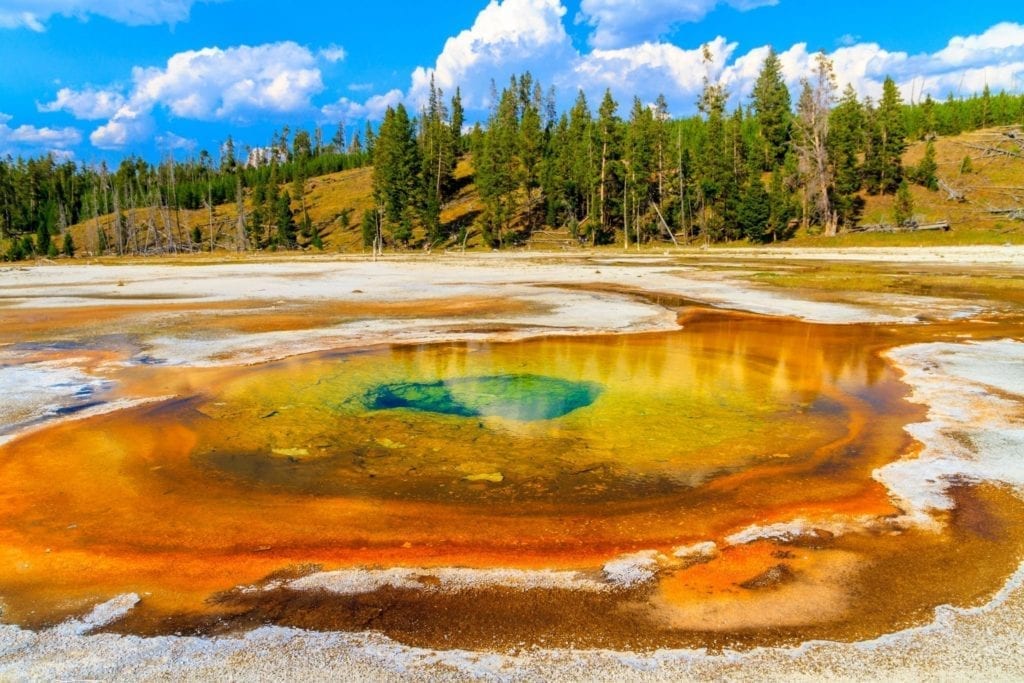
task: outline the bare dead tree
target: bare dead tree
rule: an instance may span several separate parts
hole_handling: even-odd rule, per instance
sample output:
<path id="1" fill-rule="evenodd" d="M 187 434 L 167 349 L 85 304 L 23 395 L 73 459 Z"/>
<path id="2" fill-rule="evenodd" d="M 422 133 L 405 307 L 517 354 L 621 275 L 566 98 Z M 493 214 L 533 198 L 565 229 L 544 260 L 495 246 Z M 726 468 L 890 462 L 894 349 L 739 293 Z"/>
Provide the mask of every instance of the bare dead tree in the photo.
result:
<path id="1" fill-rule="evenodd" d="M 941 178 L 938 178 L 938 185 L 941 191 L 946 194 L 948 200 L 960 203 L 966 203 L 968 200 L 966 196 L 966 192 L 963 188 L 956 187 L 949 182 Z"/>
<path id="2" fill-rule="evenodd" d="M 237 212 L 236 235 L 236 250 L 241 251 L 248 250 L 249 246 L 246 231 L 246 218 L 244 202 L 244 196 L 241 179 L 239 176 L 236 180 L 236 204 Z"/>
<path id="3" fill-rule="evenodd" d="M 832 62 L 821 52 L 817 55 L 815 69 L 811 79 L 803 81 L 803 89 L 798 103 L 794 141 L 799 161 L 800 171 L 805 180 L 805 222 L 807 208 L 813 204 L 826 235 L 832 236 L 837 233 L 838 217 L 832 206 L 829 191 L 833 183 L 833 174 L 828 154 L 827 141 L 829 130 L 829 117 L 837 88 Z"/>

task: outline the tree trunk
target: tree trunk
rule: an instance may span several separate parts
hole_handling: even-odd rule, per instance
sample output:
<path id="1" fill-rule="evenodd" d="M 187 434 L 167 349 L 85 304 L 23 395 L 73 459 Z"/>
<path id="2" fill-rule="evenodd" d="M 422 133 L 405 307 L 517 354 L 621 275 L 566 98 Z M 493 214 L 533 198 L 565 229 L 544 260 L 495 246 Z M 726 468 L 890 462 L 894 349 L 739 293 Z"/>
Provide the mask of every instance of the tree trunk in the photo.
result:
<path id="1" fill-rule="evenodd" d="M 245 228 L 245 217 L 244 197 L 242 189 L 241 179 L 239 177 L 236 184 L 236 206 L 237 210 L 236 241 L 236 248 L 239 252 L 248 250 L 248 241 Z"/>
<path id="2" fill-rule="evenodd" d="M 606 178 L 607 156 L 607 141 L 602 145 L 601 172 L 600 176 L 599 199 L 600 204 L 599 209 L 599 224 L 602 230 L 606 228 L 606 215 L 605 211 L 606 197 Z M 596 244 L 596 231 L 593 231 L 591 240 L 592 246 Z"/>

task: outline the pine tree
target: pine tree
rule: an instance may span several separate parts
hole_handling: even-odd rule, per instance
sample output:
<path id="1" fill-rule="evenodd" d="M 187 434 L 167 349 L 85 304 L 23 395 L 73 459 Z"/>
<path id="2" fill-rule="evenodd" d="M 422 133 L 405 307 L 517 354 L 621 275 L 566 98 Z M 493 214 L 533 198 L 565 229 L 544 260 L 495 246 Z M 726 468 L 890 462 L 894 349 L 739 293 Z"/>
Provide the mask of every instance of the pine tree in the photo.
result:
<path id="1" fill-rule="evenodd" d="M 840 225 L 848 227 L 855 225 L 863 208 L 863 200 L 858 196 L 862 183 L 862 174 L 859 158 L 864 145 L 864 111 L 852 86 L 848 85 L 837 106 L 833 110 L 830 117 L 828 141 L 828 149 L 831 163 L 834 169 L 834 203 Z"/>
<path id="2" fill-rule="evenodd" d="M 303 129 L 298 129 L 295 134 L 292 145 L 292 159 L 300 161 L 307 161 L 313 157 L 313 150 L 312 141 L 309 133 Z"/>
<path id="3" fill-rule="evenodd" d="M 450 125 L 451 143 L 451 147 L 454 151 L 456 160 L 461 157 L 464 151 L 464 143 L 462 133 L 462 129 L 465 123 L 465 116 L 460 89 L 456 87 L 456 91 L 451 102 L 451 120 Z"/>
<path id="4" fill-rule="evenodd" d="M 744 132 L 746 125 L 742 107 L 737 107 L 726 122 L 726 143 L 730 165 L 730 173 L 726 175 L 722 205 L 723 228 L 721 237 L 725 239 L 738 239 L 742 236 L 738 214 L 744 188 L 751 170 L 751 165 L 748 156 L 749 147 L 746 143 Z M 753 170 L 760 170 L 760 164 L 755 161 Z"/>
<path id="5" fill-rule="evenodd" d="M 36 236 L 35 249 L 36 253 L 43 255 L 48 254 L 51 244 L 51 239 L 49 221 L 44 219 L 39 222 L 36 232 Z"/>
<path id="6" fill-rule="evenodd" d="M 895 192 L 903 178 L 902 156 L 906 148 L 906 134 L 903 121 L 902 100 L 893 78 L 887 77 L 883 84 L 883 94 L 877 108 L 869 117 L 869 134 L 864 166 L 866 186 L 869 192 L 887 194 Z"/>
<path id="7" fill-rule="evenodd" d="M 766 233 L 771 236 L 772 242 L 782 239 L 786 239 L 791 236 L 789 227 L 791 219 L 795 216 L 795 208 L 792 196 L 785 183 L 785 175 L 782 168 L 776 168 L 772 174 L 769 196 L 770 200 L 770 213 Z"/>
<path id="8" fill-rule="evenodd" d="M 220 164 L 221 172 L 234 172 L 237 163 L 235 155 L 235 150 L 233 138 L 229 134 L 222 148 L 222 152 Z"/>
<path id="9" fill-rule="evenodd" d="M 519 185 L 519 172 L 517 155 L 519 130 L 517 88 L 513 86 L 503 91 L 489 120 L 486 132 L 482 136 L 480 148 L 475 152 L 479 159 L 477 166 L 477 184 L 486 209 L 484 220 L 485 239 L 494 247 L 503 246 L 509 230 L 515 207 L 515 191 Z"/>
<path id="10" fill-rule="evenodd" d="M 953 136 L 961 134 L 964 129 L 964 123 L 960 114 L 960 102 L 956 100 L 952 92 L 948 93 L 944 108 L 943 124 L 942 128 L 939 132 L 943 135 L 948 135 Z"/>
<path id="11" fill-rule="evenodd" d="M 400 104 L 395 108 L 388 108 L 380 128 L 379 135 L 374 144 L 373 189 L 375 201 L 383 210 L 385 220 L 393 226 L 408 219 L 406 210 L 420 207 L 423 199 L 420 152 L 416 140 L 413 125 L 404 106 Z"/>
<path id="12" fill-rule="evenodd" d="M 781 62 L 774 48 L 770 48 L 752 92 L 753 106 L 759 123 L 764 146 L 764 157 L 763 168 L 767 170 L 781 164 L 788 148 L 792 116 L 790 92 L 783 78 Z"/>
<path id="13" fill-rule="evenodd" d="M 72 236 L 70 232 L 65 232 L 63 240 L 62 251 L 63 255 L 70 258 L 74 256 L 76 250 Z"/>
<path id="14" fill-rule="evenodd" d="M 896 193 L 893 210 L 894 221 L 898 227 L 906 224 L 913 218 L 914 206 L 913 199 L 908 185 L 905 180 L 902 180 Z"/>
<path id="15" fill-rule="evenodd" d="M 365 150 L 372 164 L 374 157 L 377 135 L 376 135 L 370 122 L 367 120 L 365 128 L 364 141 Z"/>
<path id="16" fill-rule="evenodd" d="M 545 150 L 545 142 L 541 124 L 542 93 L 538 84 L 531 98 L 522 105 L 519 127 L 518 152 L 520 172 L 520 183 L 526 197 L 526 210 L 530 232 L 535 228 L 535 211 L 537 204 L 535 193 L 541 185 L 542 164 Z"/>
<path id="17" fill-rule="evenodd" d="M 938 126 L 935 109 L 936 105 L 930 94 L 927 94 L 924 101 L 921 106 L 921 112 L 922 128 L 920 137 L 924 139 L 929 139 L 937 133 Z"/>
<path id="18" fill-rule="evenodd" d="M 322 239 L 319 230 L 314 227 L 316 226 L 309 226 L 309 230 L 311 234 L 310 245 L 311 246 L 319 251 L 322 251 L 324 247 Z M 305 218 L 308 222 L 308 213 Z"/>
<path id="19" fill-rule="evenodd" d="M 395 243 L 407 247 L 413 235 L 413 219 L 415 215 L 415 209 L 412 207 L 408 207 L 402 213 L 400 220 L 395 224 L 391 226 L 391 231 L 392 237 Z"/>
<path id="20" fill-rule="evenodd" d="M 372 247 L 377 237 L 377 219 L 374 211 L 370 209 L 365 209 L 362 215 L 361 226 L 362 243 L 364 247 Z"/>
<path id="21" fill-rule="evenodd" d="M 421 219 L 427 231 L 428 244 L 433 244 L 441 240 L 440 209 L 451 190 L 456 157 L 450 126 L 447 119 L 448 115 L 442 100 L 443 92 L 436 88 L 432 74 L 427 107 L 421 117 L 419 129 L 421 165 L 420 173 L 423 180 L 423 198 Z"/>
<path id="22" fill-rule="evenodd" d="M 977 128 L 985 128 L 993 125 L 993 116 L 991 90 L 987 82 L 984 86 L 980 102 L 979 115 L 977 123 Z"/>
<path id="23" fill-rule="evenodd" d="M 331 141 L 331 144 L 336 152 L 340 154 L 344 154 L 348 152 L 348 147 L 346 139 L 346 123 L 344 118 L 342 118 L 337 125 L 336 131 Z"/>
<path id="24" fill-rule="evenodd" d="M 657 138 L 653 113 L 651 109 L 643 105 L 640 99 L 635 97 L 626 131 L 623 162 L 625 170 L 626 197 L 627 201 L 623 211 L 624 219 L 624 245 L 627 249 L 630 241 L 629 230 L 631 225 L 637 246 L 642 242 L 641 225 L 642 217 L 649 211 L 649 207 L 657 188 L 656 184 L 657 176 L 656 170 Z"/>
<path id="25" fill-rule="evenodd" d="M 606 89 L 603 99 L 598 111 L 598 117 L 595 128 L 596 144 L 599 154 L 598 179 L 598 224 L 591 234 L 591 243 L 596 244 L 605 240 L 612 234 L 610 201 L 615 193 L 613 181 L 621 154 L 620 147 L 620 120 L 616 114 L 618 107 L 609 89 Z"/>
<path id="26" fill-rule="evenodd" d="M 291 208 L 291 197 L 286 189 L 279 195 L 274 203 L 276 232 L 275 247 L 286 249 L 293 249 L 296 245 L 296 227 L 294 217 Z"/>
<path id="27" fill-rule="evenodd" d="M 699 158 L 702 163 L 698 170 L 700 176 L 701 212 L 701 224 L 705 239 L 716 240 L 723 237 L 734 187 L 734 172 L 733 159 L 726 136 L 725 111 L 728 94 L 723 84 L 705 78 L 704 87 L 697 107 L 706 116 L 704 143 Z M 706 53 L 705 59 L 710 62 L 710 55 Z"/>
<path id="28" fill-rule="evenodd" d="M 764 241 L 770 236 L 769 227 L 772 211 L 772 204 L 770 195 L 759 178 L 753 178 L 743 193 L 738 212 L 738 221 L 743 234 L 748 240 L 760 242 Z"/>
<path id="29" fill-rule="evenodd" d="M 654 144 L 656 182 L 657 184 L 655 201 L 660 205 L 664 203 L 671 193 L 668 187 L 670 180 L 670 162 L 672 157 L 670 150 L 669 128 L 671 117 L 666 99 L 663 94 L 659 94 L 655 101 L 652 113 L 654 126 L 653 130 Z"/>
<path id="30" fill-rule="evenodd" d="M 916 183 L 933 191 L 939 190 L 937 172 L 938 168 L 936 160 L 936 152 L 934 143 L 930 140 L 926 143 L 924 156 L 914 172 L 914 179 Z"/>
<path id="31" fill-rule="evenodd" d="M 574 226 L 595 220 L 594 209 L 596 203 L 596 181 L 597 175 L 594 169 L 596 154 L 594 140 L 594 122 L 584 93 L 581 89 L 569 113 L 566 133 L 567 147 L 565 154 L 565 192 L 570 224 Z"/>
<path id="32" fill-rule="evenodd" d="M 299 226 L 299 234 L 304 238 L 308 240 L 312 240 L 314 235 L 319 233 L 314 228 L 312 221 L 307 210 L 302 211 L 303 216 Z"/>

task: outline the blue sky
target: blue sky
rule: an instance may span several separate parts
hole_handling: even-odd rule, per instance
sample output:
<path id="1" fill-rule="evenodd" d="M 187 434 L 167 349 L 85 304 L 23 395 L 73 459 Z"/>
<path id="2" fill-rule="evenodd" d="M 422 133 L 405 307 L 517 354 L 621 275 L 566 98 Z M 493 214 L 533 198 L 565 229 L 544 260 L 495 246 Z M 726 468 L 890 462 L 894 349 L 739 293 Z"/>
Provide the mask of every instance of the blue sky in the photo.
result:
<path id="1" fill-rule="evenodd" d="M 795 89 L 819 48 L 832 56 L 840 84 L 851 83 L 864 96 L 876 96 L 886 74 L 895 77 L 907 98 L 974 92 L 983 88 L 1024 90 L 1024 3 L 987 1 L 966 5 L 945 0 L 853 3 L 804 0 L 505 0 L 436 3 L 393 0 L 353 3 L 272 2 L 264 0 L 0 0 L 0 154 L 35 154 L 51 150 L 85 161 L 136 153 L 152 158 L 172 150 L 179 156 L 207 149 L 214 153 L 230 132 L 241 146 L 264 144 L 275 128 L 323 126 L 328 138 L 341 118 L 353 129 L 400 101 L 417 108 L 431 73 L 449 95 L 457 83 L 463 88 L 471 120 L 485 115 L 491 77 L 504 84 L 510 74 L 530 70 L 546 85 L 555 84 L 564 105 L 581 86 L 593 100 L 608 86 L 624 106 L 635 93 L 648 102 L 664 92 L 674 114 L 690 114 L 705 76 L 724 81 L 737 102 L 745 99 L 769 44 L 782 54 L 786 78 Z M 715 62 L 702 63 L 700 46 L 709 43 Z"/>

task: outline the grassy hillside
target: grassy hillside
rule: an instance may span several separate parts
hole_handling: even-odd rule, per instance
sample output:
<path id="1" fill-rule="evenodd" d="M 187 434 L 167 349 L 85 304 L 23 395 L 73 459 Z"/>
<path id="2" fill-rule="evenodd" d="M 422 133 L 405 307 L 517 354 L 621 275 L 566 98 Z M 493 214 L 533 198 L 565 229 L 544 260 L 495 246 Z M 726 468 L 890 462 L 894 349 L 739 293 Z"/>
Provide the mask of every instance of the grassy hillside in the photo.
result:
<path id="1" fill-rule="evenodd" d="M 881 233 L 844 234 L 831 238 L 801 234 L 784 244 L 799 246 L 854 246 L 887 245 L 896 246 L 1024 243 L 1024 220 L 990 211 L 1024 206 L 1024 157 L 1024 137 L 1018 132 L 1016 138 L 1009 137 L 1013 129 L 988 129 L 935 141 L 939 177 L 963 200 L 953 199 L 948 191 L 932 191 L 914 184 L 912 188 L 916 217 L 923 222 L 948 220 L 952 226 L 951 232 Z M 372 168 L 365 167 L 313 178 L 305 183 L 305 206 L 315 227 L 319 230 L 326 252 L 358 252 L 363 250 L 360 222 L 363 211 L 372 208 Z M 190 235 L 198 226 L 204 250 L 208 250 L 212 241 L 216 248 L 232 248 L 237 228 L 237 208 L 233 202 L 209 210 L 181 211 L 176 215 L 162 215 L 147 208 L 135 212 L 133 219 L 142 226 L 152 224 L 157 232 Z M 483 246 L 475 220 L 483 208 L 473 180 L 471 159 L 464 158 L 456 168 L 456 196 L 442 209 L 442 221 L 451 240 L 441 248 L 460 248 L 464 234 L 467 248 Z M 865 196 L 865 209 L 861 223 L 892 223 L 893 196 Z M 72 235 L 82 255 L 96 250 L 96 221 L 91 221 L 72 227 Z M 920 163 L 926 144 L 918 141 L 910 146 L 903 160 L 907 167 Z M 112 214 L 99 219 L 100 225 L 110 232 L 113 224 Z M 972 172 L 961 172 L 965 157 L 971 158 Z M 416 232 L 412 244 L 422 243 L 422 233 Z M 292 205 L 298 213 L 303 203 L 297 200 Z M 145 238 L 148 228 L 139 232 Z"/>
<path id="2" fill-rule="evenodd" d="M 364 167 L 312 178 L 305 182 L 305 207 L 314 226 L 319 230 L 326 252 L 358 252 L 363 249 L 360 223 L 363 211 L 373 208 L 372 189 L 372 168 Z M 211 241 L 216 248 L 234 248 L 238 214 L 236 202 L 215 206 L 212 212 L 206 209 L 165 213 L 148 209 L 126 212 L 126 218 L 144 226 L 154 224 L 154 230 L 164 235 L 168 232 L 176 236 L 191 236 L 195 228 L 199 229 L 202 250 L 209 250 Z M 468 159 L 462 159 L 455 172 L 457 193 L 442 211 L 442 221 L 451 233 L 457 234 L 462 226 L 469 228 L 467 246 L 472 247 L 479 243 L 479 232 L 471 228 L 473 220 L 479 213 L 481 208 L 475 187 L 472 183 L 472 165 Z M 109 214 L 71 227 L 72 236 L 81 254 L 94 253 L 97 247 L 97 224 L 109 234 L 113 233 L 114 215 Z M 293 209 L 300 217 L 303 204 L 301 200 L 293 200 Z M 146 240 L 148 227 L 140 230 L 140 239 Z M 247 213 L 252 207 L 248 196 L 244 202 Z M 423 238 L 419 232 L 414 235 L 414 244 Z M 300 247 L 308 241 L 300 238 Z M 458 240 L 452 239 L 451 246 Z"/>
<path id="3" fill-rule="evenodd" d="M 935 139 L 938 177 L 956 193 L 962 195 L 963 201 L 955 199 L 946 190 L 932 191 L 917 185 L 911 185 L 915 217 L 921 222 L 948 220 L 952 227 L 951 232 L 887 233 L 860 233 L 840 235 L 834 238 L 800 235 L 789 243 L 804 246 L 882 245 L 905 246 L 941 244 L 1024 244 L 1024 212 L 1019 218 L 991 213 L 993 209 L 1024 208 L 1024 136 L 1017 127 L 980 130 L 954 137 Z M 873 196 L 865 194 L 865 209 L 861 224 L 893 223 L 893 195 Z M 926 143 L 920 140 L 911 145 L 904 156 L 904 164 L 907 168 L 918 165 L 924 155 Z M 970 158 L 971 172 L 960 172 L 965 158 Z"/>

